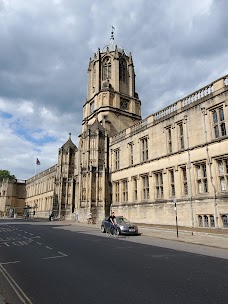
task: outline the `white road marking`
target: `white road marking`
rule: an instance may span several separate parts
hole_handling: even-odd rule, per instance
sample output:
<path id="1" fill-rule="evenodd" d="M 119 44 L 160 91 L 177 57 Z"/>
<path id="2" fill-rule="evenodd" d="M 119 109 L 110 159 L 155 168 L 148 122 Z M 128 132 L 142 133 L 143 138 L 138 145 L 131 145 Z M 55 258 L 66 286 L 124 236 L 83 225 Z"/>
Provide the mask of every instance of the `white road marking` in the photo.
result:
<path id="1" fill-rule="evenodd" d="M 12 238 L 7 237 L 6 239 L 0 239 L 0 242 L 5 242 L 14 241 L 20 239 L 17 237 L 10 237 Z"/>
<path id="2" fill-rule="evenodd" d="M 0 263 L 1 265 L 5 265 L 10 264 L 20 263 L 20 261 L 14 261 L 10 262 L 6 262 Z"/>
<path id="3" fill-rule="evenodd" d="M 57 252 L 63 256 L 67 256 L 67 255 L 61 252 Z"/>
<path id="4" fill-rule="evenodd" d="M 9 283 L 17 295 L 19 299 L 20 299 L 22 303 L 26 304 L 27 303 L 32 304 L 31 300 L 30 300 L 19 286 L 6 270 L 0 263 L 0 270 L 3 275 Z"/>
<path id="5" fill-rule="evenodd" d="M 13 245 L 18 246 L 28 245 L 31 241 L 32 243 L 32 240 L 28 240 L 26 241 L 18 241 L 12 242 Z"/>
<path id="6" fill-rule="evenodd" d="M 58 258 L 67 257 L 67 255 L 61 252 L 57 252 L 61 255 L 56 256 L 46 257 L 41 259 L 46 259 L 44 260 L 49 259 L 53 259 Z"/>
<path id="7" fill-rule="evenodd" d="M 30 239 L 33 240 L 31 239 L 42 238 L 39 236 L 29 237 L 24 236 L 22 237 L 26 239 Z"/>
<path id="8" fill-rule="evenodd" d="M 2 245 L 6 245 L 4 246 L 9 247 L 13 245 L 18 246 L 27 245 L 32 242 L 33 242 L 33 240 L 28 238 L 25 240 L 19 240 L 19 238 L 18 237 L 14 237 L 12 238 L 8 238 L 4 240 L 2 239 L 0 239 L 0 244 Z"/>
<path id="9" fill-rule="evenodd" d="M 48 249 L 54 249 L 48 246 L 45 247 Z"/>
<path id="10" fill-rule="evenodd" d="M 41 245 L 43 244 L 39 242 L 35 242 L 39 245 Z"/>

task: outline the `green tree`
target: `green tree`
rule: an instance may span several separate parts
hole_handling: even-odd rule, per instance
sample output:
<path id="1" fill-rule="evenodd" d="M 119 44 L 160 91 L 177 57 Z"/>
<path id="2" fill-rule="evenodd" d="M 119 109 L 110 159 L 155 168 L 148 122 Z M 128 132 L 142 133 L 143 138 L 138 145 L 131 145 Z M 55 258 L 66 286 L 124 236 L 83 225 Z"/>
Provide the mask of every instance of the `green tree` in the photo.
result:
<path id="1" fill-rule="evenodd" d="M 11 180 L 15 180 L 16 178 L 13 174 L 12 176 L 8 170 L 1 170 L 0 168 L 0 182 L 4 180 L 2 179 L 7 179 L 7 178 Z"/>

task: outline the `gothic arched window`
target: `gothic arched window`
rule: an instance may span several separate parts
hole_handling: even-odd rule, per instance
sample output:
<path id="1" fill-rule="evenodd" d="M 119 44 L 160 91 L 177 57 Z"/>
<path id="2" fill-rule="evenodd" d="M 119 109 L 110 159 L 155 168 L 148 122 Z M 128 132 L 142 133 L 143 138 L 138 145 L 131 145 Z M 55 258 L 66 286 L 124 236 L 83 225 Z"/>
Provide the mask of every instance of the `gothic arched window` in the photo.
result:
<path id="1" fill-rule="evenodd" d="M 123 59 L 121 59 L 119 63 L 119 75 L 120 81 L 125 82 L 127 82 L 127 68 L 126 61 Z"/>
<path id="2" fill-rule="evenodd" d="M 92 81 L 93 89 L 95 87 L 96 83 L 96 63 L 94 63 L 93 68 Z"/>
<path id="3" fill-rule="evenodd" d="M 106 57 L 103 62 L 103 69 L 102 78 L 103 80 L 110 79 L 111 79 L 111 59 L 110 57 Z"/>

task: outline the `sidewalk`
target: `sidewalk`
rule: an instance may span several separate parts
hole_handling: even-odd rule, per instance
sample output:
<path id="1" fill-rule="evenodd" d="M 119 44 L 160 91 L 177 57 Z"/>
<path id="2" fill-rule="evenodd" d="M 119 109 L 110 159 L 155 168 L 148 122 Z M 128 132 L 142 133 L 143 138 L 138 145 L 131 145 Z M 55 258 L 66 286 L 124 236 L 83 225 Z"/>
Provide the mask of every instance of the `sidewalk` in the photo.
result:
<path id="1" fill-rule="evenodd" d="M 137 224 L 139 231 L 140 235 L 156 238 L 182 242 L 189 243 L 218 248 L 227 249 L 228 251 L 228 229 L 215 229 L 210 228 L 206 229 L 198 228 L 178 227 L 178 238 L 177 235 L 177 230 L 175 226 L 166 226 L 143 224 Z M 91 225 L 86 223 L 79 223 L 72 221 L 69 222 L 73 225 L 84 226 L 97 229 L 101 230 L 100 229 L 100 223 Z M 66 221 L 65 223 L 70 223 Z"/>
<path id="2" fill-rule="evenodd" d="M 189 230 L 191 229 L 184 229 L 183 227 L 178 229 L 178 238 L 177 236 L 177 232 L 176 228 L 171 228 L 151 227 L 139 226 L 139 230 L 145 235 L 152 237 L 157 237 L 157 238 L 173 240 L 187 243 L 198 244 L 211 247 L 226 249 L 228 249 L 228 231 L 221 231 L 216 229 L 214 232 L 212 229 L 201 231 L 197 229 Z"/>

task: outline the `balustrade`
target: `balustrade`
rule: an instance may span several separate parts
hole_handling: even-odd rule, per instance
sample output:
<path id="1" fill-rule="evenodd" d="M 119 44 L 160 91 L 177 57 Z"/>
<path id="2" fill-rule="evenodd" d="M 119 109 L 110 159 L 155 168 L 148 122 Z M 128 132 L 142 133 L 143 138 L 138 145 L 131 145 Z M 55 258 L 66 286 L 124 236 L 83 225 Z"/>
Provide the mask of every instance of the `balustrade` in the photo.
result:
<path id="1" fill-rule="evenodd" d="M 205 87 L 192 94 L 181 100 L 182 104 L 182 108 L 183 107 L 187 105 L 204 97 L 214 92 L 214 88 L 213 83 L 212 85 Z"/>
<path id="2" fill-rule="evenodd" d="M 174 104 L 173 104 L 170 106 L 154 114 L 154 120 L 159 120 L 159 119 L 164 117 L 164 116 L 168 115 L 173 112 L 177 110 L 177 103 L 176 103 Z"/>
<path id="3" fill-rule="evenodd" d="M 123 131 L 117 134 L 112 137 L 112 142 L 114 142 L 118 141 L 122 139 L 126 136 L 126 130 L 123 130 Z"/>
<path id="4" fill-rule="evenodd" d="M 217 82 L 215 82 L 202 88 L 184 98 L 169 106 L 164 109 L 160 110 L 160 111 L 153 114 L 153 121 L 156 121 L 178 110 L 178 103 L 180 103 L 182 108 L 188 105 L 209 95 L 215 91 L 215 89 L 214 84 Z M 131 132 L 127 133 L 130 136 L 136 132 L 141 131 L 148 126 L 148 118 L 147 118 L 129 128 Z M 123 139 L 126 135 L 126 129 L 118 134 L 112 137 L 112 143 L 114 143 Z M 223 77 L 224 85 L 224 86 L 228 86 L 228 76 Z M 222 81 L 221 77 L 218 81 Z"/>
<path id="5" fill-rule="evenodd" d="M 131 127 L 131 133 L 134 132 L 141 130 L 145 127 L 147 126 L 147 119 L 145 119 L 140 122 L 136 124 Z"/>

